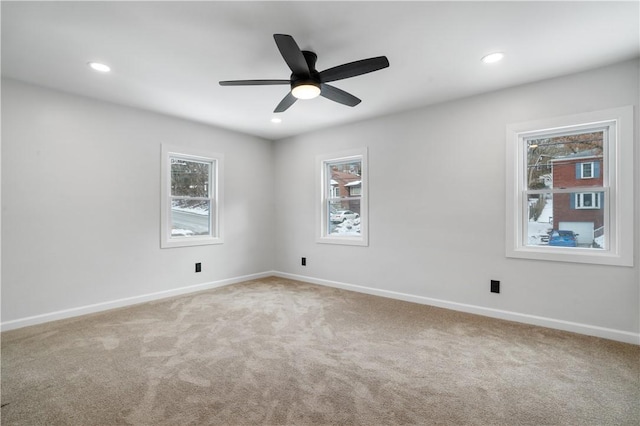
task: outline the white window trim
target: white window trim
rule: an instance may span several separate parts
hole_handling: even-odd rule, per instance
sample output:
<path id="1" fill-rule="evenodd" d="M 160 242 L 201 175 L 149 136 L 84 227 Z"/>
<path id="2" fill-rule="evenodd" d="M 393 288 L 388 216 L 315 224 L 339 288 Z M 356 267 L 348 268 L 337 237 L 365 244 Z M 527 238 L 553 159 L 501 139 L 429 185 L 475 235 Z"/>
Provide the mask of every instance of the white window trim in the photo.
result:
<path id="1" fill-rule="evenodd" d="M 223 227 L 223 187 L 224 165 L 223 154 L 215 153 L 170 145 L 162 144 L 161 171 L 161 248 L 168 248 L 220 244 L 224 242 L 222 233 Z M 171 168 L 170 159 L 173 156 L 214 163 L 212 180 L 213 184 L 211 188 L 213 199 L 211 215 L 212 219 L 212 236 L 175 237 L 171 236 Z"/>
<path id="2" fill-rule="evenodd" d="M 575 209 L 582 210 L 600 210 L 600 192 L 581 192 L 579 193 L 575 193 Z M 584 206 L 584 195 L 591 195 L 594 202 L 593 206 Z"/>
<path id="3" fill-rule="evenodd" d="M 635 143 L 633 126 L 634 116 L 633 106 L 623 107 L 523 123 L 507 125 L 506 137 L 506 257 L 515 258 L 625 266 L 633 266 L 634 262 L 633 248 L 634 244 L 634 147 Z M 544 134 L 564 130 L 579 130 L 578 126 L 589 127 L 610 122 L 615 122 L 615 131 L 611 133 L 606 147 L 608 162 L 601 167 L 609 172 L 602 177 L 609 180 L 604 185 L 612 189 L 605 192 L 605 200 L 611 211 L 605 210 L 605 221 L 609 223 L 607 249 L 544 247 L 527 246 L 524 240 L 524 227 L 528 218 L 524 210 L 523 195 L 525 172 L 523 139 L 537 133 Z M 588 188 L 592 191 L 601 191 L 601 188 Z"/>
<path id="4" fill-rule="evenodd" d="M 359 148 L 316 157 L 316 175 L 318 179 L 316 187 L 316 243 L 362 246 L 368 246 L 368 173 L 367 148 Z M 331 235 L 327 234 L 328 228 L 328 212 L 326 208 L 326 192 L 331 189 L 326 187 L 327 179 L 326 172 L 327 168 L 326 163 L 345 162 L 353 160 L 357 160 L 361 161 L 361 196 L 353 198 L 360 200 L 360 236 L 336 235 Z"/>
<path id="5" fill-rule="evenodd" d="M 595 162 L 584 162 L 580 163 L 580 178 L 583 179 L 593 179 L 594 177 L 594 172 Z M 585 164 L 590 164 L 591 166 L 591 170 L 590 168 L 591 174 L 590 176 L 585 176 L 584 169 Z"/>

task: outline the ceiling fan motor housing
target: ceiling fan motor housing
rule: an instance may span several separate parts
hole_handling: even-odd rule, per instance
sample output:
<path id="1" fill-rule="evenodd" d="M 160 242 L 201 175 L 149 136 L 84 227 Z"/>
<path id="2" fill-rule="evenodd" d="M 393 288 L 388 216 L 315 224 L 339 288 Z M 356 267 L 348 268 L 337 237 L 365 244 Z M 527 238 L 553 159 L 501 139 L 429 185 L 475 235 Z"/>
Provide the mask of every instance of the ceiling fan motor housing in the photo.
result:
<path id="1" fill-rule="evenodd" d="M 310 85 L 315 86 L 319 88 L 321 83 L 320 78 L 319 72 L 316 70 L 315 65 L 317 60 L 317 56 L 314 52 L 306 51 L 301 51 L 307 63 L 309 70 L 309 75 L 291 74 L 291 89 L 303 85 Z"/>

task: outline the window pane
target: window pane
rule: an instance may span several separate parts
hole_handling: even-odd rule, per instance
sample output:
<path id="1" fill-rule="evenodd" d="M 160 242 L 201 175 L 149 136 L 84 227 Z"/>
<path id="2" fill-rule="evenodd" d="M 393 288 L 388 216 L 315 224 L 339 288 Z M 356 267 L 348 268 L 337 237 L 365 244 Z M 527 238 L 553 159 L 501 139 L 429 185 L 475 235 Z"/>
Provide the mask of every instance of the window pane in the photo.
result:
<path id="1" fill-rule="evenodd" d="M 549 233 L 553 228 L 553 195 L 550 193 L 542 194 L 528 194 L 528 216 L 527 237 L 525 240 L 529 246 L 548 245 L 549 241 Z"/>
<path id="2" fill-rule="evenodd" d="M 603 167 L 603 155 L 604 131 L 573 134 L 561 136 L 528 139 L 525 141 L 527 150 L 526 184 L 528 189 L 567 188 L 578 186 L 603 186 L 603 176 L 606 171 Z"/>
<path id="3" fill-rule="evenodd" d="M 203 197 L 209 197 L 209 190 L 212 163 L 188 160 L 181 158 L 171 157 L 171 196 L 178 196 Z"/>
<path id="4" fill-rule="evenodd" d="M 573 247 L 605 249 L 605 242 L 604 211 L 601 207 L 604 197 L 603 191 L 596 193 L 559 193 L 554 195 L 550 193 L 536 194 L 528 194 L 528 221 L 525 240 L 529 246 L 540 246 Z"/>
<path id="5" fill-rule="evenodd" d="M 361 203 L 359 198 L 354 200 L 349 200 L 329 201 L 328 203 L 329 215 L 328 213 L 329 221 L 327 228 L 328 230 L 328 234 L 337 235 L 360 235 L 360 209 Z"/>
<path id="6" fill-rule="evenodd" d="M 181 199 L 177 200 L 173 199 L 171 203 L 171 237 L 186 237 L 202 235 L 211 235 L 210 228 L 211 220 L 210 216 L 211 204 L 211 200 L 187 200 Z"/>
<path id="7" fill-rule="evenodd" d="M 336 198 L 359 196 L 361 192 L 361 183 L 362 163 L 359 159 L 346 162 L 338 162 L 326 164 L 330 172 L 327 175 L 329 179 L 327 190 L 329 197 Z"/>

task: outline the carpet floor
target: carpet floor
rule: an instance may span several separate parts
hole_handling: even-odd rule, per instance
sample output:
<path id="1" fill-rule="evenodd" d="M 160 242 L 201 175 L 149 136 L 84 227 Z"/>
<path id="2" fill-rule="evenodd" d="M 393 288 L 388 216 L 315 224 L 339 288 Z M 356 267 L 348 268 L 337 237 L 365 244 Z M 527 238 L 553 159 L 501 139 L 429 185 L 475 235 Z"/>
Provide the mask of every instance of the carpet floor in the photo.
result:
<path id="1" fill-rule="evenodd" d="M 267 278 L 134 306 L 5 332 L 1 334 L 2 425 L 394 425 L 399 424 L 444 425 L 638 425 L 640 421 L 640 347 L 622 343 L 277 278 Z"/>

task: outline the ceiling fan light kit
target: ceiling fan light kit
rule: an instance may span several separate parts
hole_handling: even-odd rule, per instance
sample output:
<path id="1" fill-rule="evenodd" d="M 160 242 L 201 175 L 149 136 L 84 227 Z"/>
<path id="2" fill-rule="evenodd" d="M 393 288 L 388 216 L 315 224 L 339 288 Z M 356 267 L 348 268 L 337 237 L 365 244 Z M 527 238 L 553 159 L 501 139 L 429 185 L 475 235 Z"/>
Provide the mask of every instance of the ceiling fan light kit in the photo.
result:
<path id="1" fill-rule="evenodd" d="M 314 68 L 318 56 L 313 52 L 301 50 L 291 35 L 274 34 L 274 39 L 282 56 L 292 72 L 289 80 L 242 80 L 220 81 L 221 86 L 281 85 L 289 84 L 291 88 L 290 92 L 283 98 L 273 112 L 277 113 L 284 112 L 299 99 L 312 99 L 318 96 L 322 96 L 335 102 L 352 107 L 360 103 L 360 99 L 336 87 L 325 83 L 357 76 L 389 67 L 388 59 L 384 56 L 365 59 L 341 65 L 319 72 Z"/>
<path id="2" fill-rule="evenodd" d="M 311 99 L 315 98 L 321 94 L 321 90 L 318 84 L 311 82 L 301 83 L 297 85 L 293 85 L 291 91 L 294 97 L 298 99 Z"/>

